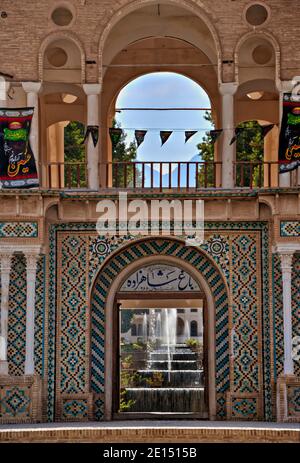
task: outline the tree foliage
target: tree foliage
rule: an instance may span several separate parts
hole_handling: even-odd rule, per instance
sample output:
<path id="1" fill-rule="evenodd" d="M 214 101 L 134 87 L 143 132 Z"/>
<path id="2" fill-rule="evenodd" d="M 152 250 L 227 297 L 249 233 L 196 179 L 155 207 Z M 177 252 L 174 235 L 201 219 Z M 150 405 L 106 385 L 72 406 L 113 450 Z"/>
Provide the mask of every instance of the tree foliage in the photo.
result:
<path id="1" fill-rule="evenodd" d="M 236 161 L 244 161 L 253 162 L 252 173 L 252 178 L 253 186 L 260 184 L 260 176 L 263 176 L 263 169 L 261 169 L 254 163 L 263 161 L 264 157 L 264 140 L 261 128 L 257 121 L 247 121 L 238 125 L 238 127 L 244 129 L 240 134 L 236 142 Z M 197 145 L 202 160 L 207 162 L 214 160 L 214 145 L 212 141 L 212 138 L 208 132 L 203 138 L 202 142 Z M 250 165 L 238 165 L 236 172 L 236 183 L 239 187 L 242 181 L 243 186 L 249 186 L 250 182 L 251 170 Z M 208 186 L 212 186 L 214 183 L 213 169 L 207 167 L 207 178 Z M 204 118 L 213 125 L 212 117 L 210 112 L 206 111 Z M 204 167 L 202 167 L 200 171 L 200 185 L 204 185 Z"/>
<path id="2" fill-rule="evenodd" d="M 121 136 L 118 142 L 113 146 L 112 153 L 112 159 L 114 163 L 130 163 L 136 160 L 137 154 L 137 146 L 135 141 L 129 143 L 128 147 L 126 143 L 127 134 L 123 131 Z M 134 167 L 134 164 L 131 165 L 129 164 L 125 166 L 124 164 L 116 164 L 116 166 L 113 170 L 113 186 L 118 187 L 128 187 L 133 186 L 133 181 L 134 175 L 133 171 Z M 112 126 L 114 128 L 121 128 L 121 126 L 114 118 Z M 139 174 L 136 171 L 136 181 L 138 181 Z"/>

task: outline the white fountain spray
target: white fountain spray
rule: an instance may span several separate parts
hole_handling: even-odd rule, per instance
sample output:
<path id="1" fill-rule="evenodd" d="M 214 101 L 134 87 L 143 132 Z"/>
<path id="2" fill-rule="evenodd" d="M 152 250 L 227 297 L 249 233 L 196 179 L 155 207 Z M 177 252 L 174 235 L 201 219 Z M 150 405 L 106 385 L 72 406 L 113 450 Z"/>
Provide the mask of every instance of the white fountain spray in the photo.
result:
<path id="1" fill-rule="evenodd" d="M 147 314 L 145 313 L 144 312 L 143 319 L 142 331 L 143 337 L 143 342 L 146 343 L 147 343 Z"/>
<path id="2" fill-rule="evenodd" d="M 185 320 L 184 331 L 184 340 L 186 340 L 190 338 L 190 325 L 188 321 L 189 320 Z"/>

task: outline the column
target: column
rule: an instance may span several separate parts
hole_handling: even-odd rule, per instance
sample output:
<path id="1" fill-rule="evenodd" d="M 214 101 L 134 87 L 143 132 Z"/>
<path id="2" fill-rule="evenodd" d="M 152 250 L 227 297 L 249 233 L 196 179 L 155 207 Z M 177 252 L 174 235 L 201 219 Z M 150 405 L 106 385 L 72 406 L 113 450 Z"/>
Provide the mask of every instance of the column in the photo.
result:
<path id="1" fill-rule="evenodd" d="M 282 274 L 283 296 L 283 316 L 284 338 L 284 375 L 294 375 L 294 369 L 292 355 L 292 330 L 291 291 L 291 283 L 292 265 L 293 251 L 285 251 L 280 253 Z"/>
<path id="2" fill-rule="evenodd" d="M 35 311 L 35 299 L 36 277 L 37 263 L 39 255 L 36 253 L 31 252 L 29 253 L 25 253 L 26 263 L 27 289 L 26 317 L 26 344 L 25 367 L 25 375 L 34 375 L 34 333 Z"/>
<path id="3" fill-rule="evenodd" d="M 229 145 L 234 135 L 235 120 L 234 119 L 234 95 L 239 84 L 231 82 L 232 83 L 225 83 L 219 84 L 219 90 L 222 97 L 222 126 L 223 130 L 222 139 L 222 188 L 234 188 L 235 184 L 234 171 L 234 165 L 236 148 L 236 144 Z"/>
<path id="4" fill-rule="evenodd" d="M 39 159 L 39 99 L 38 95 L 42 84 L 39 82 L 23 82 L 22 85 L 24 90 L 27 94 L 27 107 L 34 107 L 34 112 L 31 125 L 30 136 L 30 143 L 35 159 L 38 172 L 40 172 Z"/>
<path id="5" fill-rule="evenodd" d="M 7 94 L 10 88 L 10 83 L 6 81 L 5 80 L 4 78 L 0 76 L 0 107 L 7 107 L 8 105 Z"/>
<path id="6" fill-rule="evenodd" d="M 0 258 L 1 262 L 1 325 L 0 348 L 0 375 L 8 375 L 7 347 L 8 323 L 9 294 L 9 286 L 12 254 L 2 254 Z"/>
<path id="7" fill-rule="evenodd" d="M 87 161 L 88 183 L 88 188 L 94 190 L 99 190 L 99 149 L 98 151 L 99 141 L 96 147 L 94 146 L 91 135 L 90 137 L 89 135 L 87 143 Z M 92 125 L 99 126 L 99 94 L 101 89 L 101 85 L 97 84 L 84 84 L 83 88 L 87 96 L 87 126 Z"/>

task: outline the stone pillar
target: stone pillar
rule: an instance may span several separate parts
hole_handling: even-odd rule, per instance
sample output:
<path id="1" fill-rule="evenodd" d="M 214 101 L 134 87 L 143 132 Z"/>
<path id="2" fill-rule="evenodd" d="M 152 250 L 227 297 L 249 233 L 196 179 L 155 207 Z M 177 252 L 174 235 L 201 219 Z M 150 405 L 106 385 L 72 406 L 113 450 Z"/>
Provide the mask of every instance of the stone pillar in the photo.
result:
<path id="1" fill-rule="evenodd" d="M 283 296 L 283 317 L 284 339 L 284 375 L 294 375 L 294 369 L 292 355 L 292 330 L 291 291 L 291 281 L 292 265 L 293 251 L 280 252 L 282 274 Z"/>
<path id="2" fill-rule="evenodd" d="M 35 159 L 38 172 L 40 172 L 39 157 L 39 100 L 38 95 L 42 84 L 39 82 L 23 82 L 22 85 L 24 90 L 27 94 L 27 107 L 34 107 L 34 112 L 31 125 L 30 136 L 30 143 Z"/>
<path id="3" fill-rule="evenodd" d="M 27 291 L 26 318 L 26 345 L 25 368 L 25 375 L 34 375 L 34 333 L 35 311 L 35 299 L 36 277 L 37 263 L 39 255 L 36 253 L 24 253 L 26 258 Z"/>
<path id="4" fill-rule="evenodd" d="M 0 348 L 0 375 L 8 375 L 7 347 L 8 323 L 9 294 L 9 286 L 12 254 L 2 254 L 0 258 L 1 260 L 1 325 Z"/>
<path id="5" fill-rule="evenodd" d="M 223 83 L 219 85 L 219 90 L 222 97 L 222 129 L 223 127 L 222 141 L 222 188 L 234 188 L 235 184 L 234 173 L 234 164 L 236 152 L 236 144 L 229 145 L 234 135 L 235 120 L 234 119 L 234 95 L 239 84 L 231 82 L 232 83 Z"/>
<path id="6" fill-rule="evenodd" d="M 10 83 L 4 80 L 4 78 L 0 76 L 0 107 L 8 107 L 8 105 L 7 94 L 10 88 Z"/>
<path id="7" fill-rule="evenodd" d="M 89 136 L 87 143 L 87 161 L 88 183 L 88 188 L 94 190 L 99 190 L 99 142 L 95 148 L 91 136 Z M 92 125 L 99 126 L 99 94 L 101 90 L 101 84 L 84 84 L 83 88 L 87 96 L 87 126 Z"/>

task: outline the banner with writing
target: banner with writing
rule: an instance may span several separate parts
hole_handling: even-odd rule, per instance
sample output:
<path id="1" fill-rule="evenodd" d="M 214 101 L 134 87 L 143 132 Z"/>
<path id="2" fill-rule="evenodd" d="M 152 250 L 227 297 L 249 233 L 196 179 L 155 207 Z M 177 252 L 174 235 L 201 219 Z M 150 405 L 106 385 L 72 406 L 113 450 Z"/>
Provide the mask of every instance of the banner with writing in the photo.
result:
<path id="1" fill-rule="evenodd" d="M 279 144 L 279 153 L 278 158 L 281 163 L 279 170 L 280 173 L 291 171 L 300 166 L 300 102 L 293 101 L 292 94 L 288 93 L 283 95 L 283 110 Z"/>
<path id="2" fill-rule="evenodd" d="M 18 188 L 39 187 L 38 177 L 34 155 L 31 149 L 29 141 L 29 137 L 34 108 L 26 108 L 14 109 L 0 108 L 0 181 L 3 188 Z"/>

